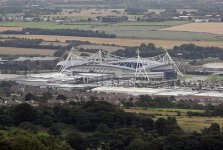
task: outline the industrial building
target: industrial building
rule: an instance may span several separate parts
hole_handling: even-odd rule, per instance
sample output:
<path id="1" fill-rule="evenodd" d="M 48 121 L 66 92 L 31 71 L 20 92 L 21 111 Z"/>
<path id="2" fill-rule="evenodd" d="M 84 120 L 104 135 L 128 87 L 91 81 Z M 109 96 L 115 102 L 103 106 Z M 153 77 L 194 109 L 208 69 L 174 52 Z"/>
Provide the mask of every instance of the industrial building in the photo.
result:
<path id="1" fill-rule="evenodd" d="M 58 63 L 59 59 L 58 57 L 20 57 L 18 58 L 13 60 L 13 63 L 19 65 L 27 67 L 27 68 L 32 70 L 33 69 L 50 69 L 48 70 L 55 68 L 56 64 Z"/>

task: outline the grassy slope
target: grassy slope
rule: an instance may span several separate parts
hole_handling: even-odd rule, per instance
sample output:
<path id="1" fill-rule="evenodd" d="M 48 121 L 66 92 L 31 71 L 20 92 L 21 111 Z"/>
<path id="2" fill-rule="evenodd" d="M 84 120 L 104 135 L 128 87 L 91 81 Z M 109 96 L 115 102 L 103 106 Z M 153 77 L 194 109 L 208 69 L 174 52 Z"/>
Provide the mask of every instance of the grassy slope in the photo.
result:
<path id="1" fill-rule="evenodd" d="M 191 118 L 186 115 L 186 112 L 190 111 L 197 112 L 202 112 L 203 110 L 182 109 L 162 108 L 146 108 L 148 109 L 143 108 L 139 108 L 135 109 L 136 108 L 132 108 L 130 109 L 125 109 L 126 112 L 136 113 L 153 114 L 157 117 L 155 118 L 170 116 L 174 116 L 177 118 L 178 124 L 182 127 L 185 132 L 200 131 L 206 127 L 209 127 L 211 123 L 219 123 L 221 127 L 222 125 L 223 127 L 223 118 L 221 117 L 191 117 Z M 175 111 L 177 111 L 181 112 L 181 116 L 177 116 L 177 112 Z"/>

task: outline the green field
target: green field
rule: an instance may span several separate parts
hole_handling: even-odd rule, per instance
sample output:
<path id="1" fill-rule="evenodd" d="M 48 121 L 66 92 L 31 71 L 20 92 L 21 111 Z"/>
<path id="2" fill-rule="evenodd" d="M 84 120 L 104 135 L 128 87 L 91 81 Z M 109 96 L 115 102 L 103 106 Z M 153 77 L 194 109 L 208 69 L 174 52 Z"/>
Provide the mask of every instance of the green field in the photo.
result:
<path id="1" fill-rule="evenodd" d="M 144 114 L 155 115 L 155 119 L 162 117 L 173 116 L 177 118 L 177 121 L 178 123 L 185 132 L 190 132 L 197 131 L 199 132 L 206 127 L 208 127 L 212 124 L 210 123 L 217 123 L 221 126 L 223 126 L 223 118 L 221 117 L 189 117 L 185 114 L 189 111 L 196 112 L 203 112 L 203 110 L 186 109 L 182 109 L 164 108 L 132 108 L 130 109 L 123 109 L 127 112 L 134 113 L 140 113 Z M 178 117 L 177 112 L 181 112 L 181 116 L 179 116 Z"/>
<path id="2" fill-rule="evenodd" d="M 223 81 L 223 76 L 213 75 L 214 76 L 210 76 L 208 79 L 208 80 L 213 82 L 213 81 L 217 82 L 218 81 Z"/>
<path id="3" fill-rule="evenodd" d="M 97 26 L 101 24 L 95 23 L 90 23 L 92 24 L 87 23 L 83 23 L 69 24 L 60 24 L 56 23 L 42 22 L 2 22 L 1 21 L 0 26 L 6 26 L 19 27 L 30 28 L 34 28 L 51 29 L 69 29 L 67 28 L 74 29 L 84 29 L 91 28 L 93 26 Z"/>
<path id="4" fill-rule="evenodd" d="M 213 34 L 206 33 L 184 32 L 168 31 L 164 31 L 158 30 L 165 28 L 173 26 L 188 23 L 184 21 L 168 21 L 166 22 L 130 22 L 114 23 L 90 22 L 81 22 L 69 24 L 63 24 L 44 22 L 2 22 L 1 21 L 0 26 L 10 26 L 17 27 L 34 28 L 55 29 L 86 29 L 104 31 L 109 34 L 116 34 L 118 37 L 123 38 L 144 39 L 165 40 L 172 40 L 193 41 L 222 41 L 221 36 Z"/>

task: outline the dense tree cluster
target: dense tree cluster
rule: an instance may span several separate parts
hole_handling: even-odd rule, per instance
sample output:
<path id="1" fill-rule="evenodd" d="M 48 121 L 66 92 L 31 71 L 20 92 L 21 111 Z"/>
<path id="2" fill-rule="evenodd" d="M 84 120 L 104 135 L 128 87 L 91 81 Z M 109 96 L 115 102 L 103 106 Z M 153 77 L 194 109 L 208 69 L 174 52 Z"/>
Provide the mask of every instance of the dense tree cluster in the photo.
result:
<path id="1" fill-rule="evenodd" d="M 11 96 L 12 91 L 13 92 L 11 88 L 13 85 L 17 85 L 17 83 L 13 81 L 1 81 L 0 84 L 0 95 L 2 96 L 6 96 L 7 97 Z M 0 98 L 1 100 L 1 96 Z"/>
<path id="2" fill-rule="evenodd" d="M 194 44 L 184 44 L 180 46 L 175 46 L 170 52 L 171 55 L 176 57 L 178 53 L 182 53 L 182 57 L 186 59 L 202 59 L 210 57 L 216 57 L 222 59 L 223 59 L 223 52 L 222 54 L 223 49 L 222 48 L 214 47 L 205 47 L 197 46 Z"/>
<path id="3" fill-rule="evenodd" d="M 54 149 L 67 150 L 72 148 L 77 150 L 94 149 L 111 150 L 115 149 L 120 150 L 143 150 L 147 149 L 160 150 L 212 150 L 212 149 L 221 150 L 223 143 L 223 138 L 219 124 L 214 123 L 208 128 L 206 128 L 200 133 L 185 134 L 177 123 L 176 118 L 172 117 L 163 118 L 159 118 L 155 121 L 151 119 L 146 115 L 140 115 L 125 113 L 120 109 L 106 102 L 97 101 L 90 101 L 85 103 L 50 107 L 33 107 L 27 104 L 21 104 L 14 107 L 2 107 L 0 110 L 0 126 L 7 130 L 0 130 L 0 149 L 5 149 L 10 150 L 21 149 L 25 150 L 32 149 L 37 150 Z M 16 130 L 8 130 L 10 128 L 7 127 L 16 127 Z M 48 131 L 43 133 L 43 128 Z"/>
<path id="4" fill-rule="evenodd" d="M 131 7 L 129 8 L 128 8 L 124 11 L 129 15 L 142 15 L 147 12 L 149 11 L 145 8 L 135 7 Z"/>
<path id="5" fill-rule="evenodd" d="M 58 45 L 59 46 L 49 45 L 42 45 L 40 44 L 44 41 L 41 39 L 35 39 L 19 38 L 10 38 L 12 39 L 2 40 L 0 42 L 0 46 L 5 47 L 11 47 L 24 48 L 28 48 L 45 49 L 54 49 L 58 50 L 62 49 L 66 49 L 66 47 Z"/>
<path id="6" fill-rule="evenodd" d="M 174 57 L 181 57 L 185 59 L 202 59 L 210 57 L 218 58 L 222 59 L 223 57 L 223 52 L 222 54 L 223 49 L 222 48 L 214 47 L 205 47 L 197 46 L 193 44 L 184 44 L 180 46 L 175 46 L 174 48 L 169 50 L 170 55 Z M 138 48 L 142 57 L 150 57 L 165 53 L 163 48 L 156 47 L 154 44 L 150 43 L 148 44 L 141 44 L 140 46 L 136 47 L 127 47 L 123 50 L 118 50 L 112 53 L 119 56 L 132 57 L 136 56 L 136 52 Z"/>
<path id="7" fill-rule="evenodd" d="M 52 35 L 69 36 L 73 36 L 90 37 L 108 38 L 114 38 L 117 36 L 113 34 L 107 34 L 103 31 L 96 31 L 88 30 L 70 29 L 49 29 L 31 28 L 25 28 L 20 31 L 12 31 L 10 30 L 1 32 L 1 34 L 27 34 L 48 35 Z"/>
<path id="8" fill-rule="evenodd" d="M 138 100 L 134 102 L 133 99 L 129 99 L 128 101 L 123 101 L 122 104 L 127 108 L 131 107 L 148 108 L 146 107 L 153 108 L 170 108 L 187 109 L 204 109 L 202 110 L 208 109 L 208 107 L 198 104 L 198 102 L 191 100 L 183 100 L 177 101 L 174 96 L 168 97 L 152 97 L 148 95 L 141 95 Z"/>
<path id="9" fill-rule="evenodd" d="M 191 111 L 187 112 L 188 117 L 189 116 L 206 116 L 210 117 L 215 116 L 223 116 L 223 104 L 216 105 L 212 105 L 210 104 L 205 107 L 204 108 L 205 111 L 203 112 L 189 112 Z"/>
<path id="10" fill-rule="evenodd" d="M 98 51 L 98 49 L 87 49 L 81 48 L 77 51 L 83 52 L 92 53 L 97 53 Z"/>
<path id="11" fill-rule="evenodd" d="M 58 138 L 51 136 L 50 135 L 46 133 L 42 134 L 36 134 L 22 130 L 17 129 L 14 131 L 10 131 L 4 132 L 0 131 L 0 149 L 3 150 L 47 150 L 51 149 L 64 150 L 70 150 L 70 146 L 66 143 Z"/>
<path id="12" fill-rule="evenodd" d="M 138 48 L 140 51 L 140 55 L 143 57 L 147 57 L 156 56 L 163 53 L 164 52 L 162 48 L 157 48 L 154 44 L 150 43 L 149 44 L 145 45 L 147 44 L 141 44 L 140 46 L 132 47 L 127 47 L 123 50 L 121 49 L 114 52 L 112 54 L 119 56 L 130 57 L 135 57 L 137 55 L 136 52 Z"/>

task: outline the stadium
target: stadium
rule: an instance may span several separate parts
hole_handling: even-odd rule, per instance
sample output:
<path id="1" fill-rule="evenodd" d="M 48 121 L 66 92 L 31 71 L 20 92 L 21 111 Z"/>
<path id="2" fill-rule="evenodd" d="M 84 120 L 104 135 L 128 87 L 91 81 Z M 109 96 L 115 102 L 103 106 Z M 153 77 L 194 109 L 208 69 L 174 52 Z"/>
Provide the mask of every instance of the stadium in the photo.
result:
<path id="1" fill-rule="evenodd" d="M 100 50 L 96 53 L 88 57 L 82 57 L 74 54 L 74 49 L 72 49 L 68 56 L 65 60 L 58 63 L 57 66 L 60 66 L 59 72 L 65 74 L 69 76 L 87 76 L 87 78 L 83 79 L 86 82 L 97 80 L 121 79 L 126 80 L 132 79 L 137 80 L 156 81 L 171 80 L 176 79 L 183 76 L 182 74 L 172 59 L 167 51 L 164 53 L 155 57 L 143 58 L 140 56 L 140 52 L 138 49 L 137 52 L 136 57 L 130 58 L 121 57 L 113 55 L 102 50 Z"/>

